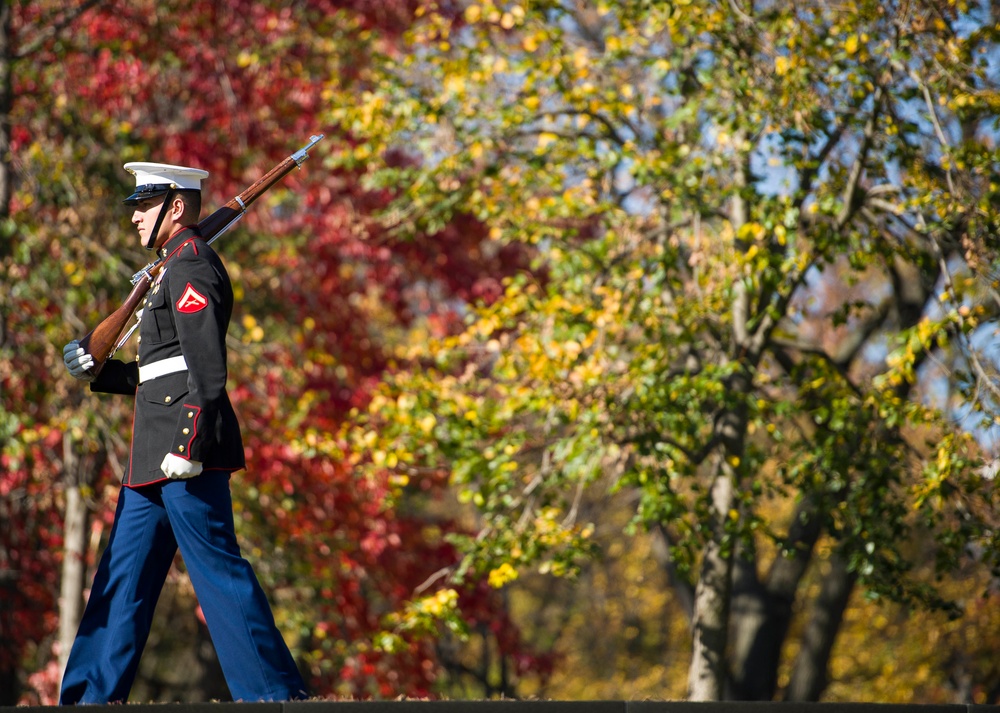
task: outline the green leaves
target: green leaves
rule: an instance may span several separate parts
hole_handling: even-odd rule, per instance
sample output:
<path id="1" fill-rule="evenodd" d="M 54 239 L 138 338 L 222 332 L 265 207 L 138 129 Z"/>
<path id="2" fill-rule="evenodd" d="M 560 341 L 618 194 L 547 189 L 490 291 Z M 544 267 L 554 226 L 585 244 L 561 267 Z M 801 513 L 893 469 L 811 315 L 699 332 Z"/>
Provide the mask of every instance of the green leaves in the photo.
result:
<path id="1" fill-rule="evenodd" d="M 384 220 L 409 240 L 465 214 L 482 223 L 495 247 L 519 245 L 531 256 L 530 270 L 506 281 L 497 300 L 465 305 L 467 317 L 453 335 L 415 346 L 356 428 L 357 459 L 375 448 L 372 464 L 402 473 L 427 468 L 447 471 L 459 502 L 476 514 L 476 534 L 455 540 L 465 556 L 455 581 L 474 573 L 504 587 L 529 568 L 570 573 L 591 550 L 573 506 L 588 488 L 634 493 L 637 524 L 664 528 L 678 564 L 692 576 L 707 551 L 751 556 L 793 530 L 783 518 L 798 501 L 813 505 L 804 515 L 819 533 L 801 556 L 843 558 L 853 578 L 880 595 L 944 606 L 920 569 L 927 550 L 942 571 L 962 565 L 960 538 L 992 548 L 981 483 L 969 476 L 983 457 L 958 420 L 966 408 L 990 417 L 999 404 L 994 362 L 977 343 L 996 310 L 988 287 L 997 218 L 995 156 L 986 136 L 993 83 L 981 64 L 943 61 L 996 51 L 991 33 L 960 36 L 950 30 L 963 11 L 950 4 L 939 13 L 904 12 L 881 3 L 776 5 L 754 11 L 728 3 L 606 3 L 594 5 L 469 3 L 460 22 L 430 11 L 408 37 L 411 51 L 371 68 L 360 105 L 344 100 L 335 115 L 376 163 L 366 180 L 394 195 Z M 978 503 L 964 525 L 943 511 L 966 500 Z M 729 502 L 713 500 L 713 484 L 729 481 Z"/>

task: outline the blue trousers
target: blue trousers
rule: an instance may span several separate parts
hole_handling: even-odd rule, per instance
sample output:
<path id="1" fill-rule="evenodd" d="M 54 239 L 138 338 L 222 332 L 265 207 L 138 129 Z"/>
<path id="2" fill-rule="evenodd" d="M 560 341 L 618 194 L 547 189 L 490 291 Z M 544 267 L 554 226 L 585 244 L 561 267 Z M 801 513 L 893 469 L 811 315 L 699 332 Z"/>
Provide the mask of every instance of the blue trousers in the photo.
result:
<path id="1" fill-rule="evenodd" d="M 178 547 L 186 565 L 233 699 L 237 701 L 274 701 L 306 698 L 306 686 L 276 625 L 267 600 L 249 563 L 241 555 L 235 535 L 228 473 L 207 471 L 198 477 L 121 490 L 109 541 L 99 564 L 91 592 L 63 677 L 60 704 L 126 702 L 147 640 L 157 600 Z"/>

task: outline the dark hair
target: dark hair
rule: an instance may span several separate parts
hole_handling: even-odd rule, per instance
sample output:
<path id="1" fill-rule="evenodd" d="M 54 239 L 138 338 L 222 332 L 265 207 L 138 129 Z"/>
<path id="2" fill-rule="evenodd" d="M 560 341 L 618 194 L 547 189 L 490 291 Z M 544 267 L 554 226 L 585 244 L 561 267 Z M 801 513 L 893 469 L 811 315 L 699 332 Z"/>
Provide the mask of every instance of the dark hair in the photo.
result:
<path id="1" fill-rule="evenodd" d="M 186 212 L 190 211 L 196 221 L 200 217 L 202 204 L 201 190 L 178 190 L 176 195 L 183 200 L 186 207 Z"/>

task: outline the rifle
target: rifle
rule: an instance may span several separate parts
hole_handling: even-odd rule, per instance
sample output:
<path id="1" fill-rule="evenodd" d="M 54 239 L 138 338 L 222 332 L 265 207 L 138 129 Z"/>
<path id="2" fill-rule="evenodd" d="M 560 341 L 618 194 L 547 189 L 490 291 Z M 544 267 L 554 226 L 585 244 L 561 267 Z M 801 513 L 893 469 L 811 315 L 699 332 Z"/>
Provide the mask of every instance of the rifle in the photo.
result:
<path id="1" fill-rule="evenodd" d="M 164 259 L 160 257 L 134 274 L 131 279 L 133 287 L 123 304 L 80 341 L 80 346 L 94 357 L 95 364 L 88 372 L 94 376 L 98 374 L 106 361 L 127 341 L 136 325 L 122 336 L 123 331 L 163 266 Z M 308 150 L 322 139 L 323 134 L 311 136 L 308 144 L 283 160 L 256 182 L 197 224 L 202 237 L 210 244 L 236 224 L 244 215 L 251 204 L 295 167 L 299 167 L 308 157 Z"/>

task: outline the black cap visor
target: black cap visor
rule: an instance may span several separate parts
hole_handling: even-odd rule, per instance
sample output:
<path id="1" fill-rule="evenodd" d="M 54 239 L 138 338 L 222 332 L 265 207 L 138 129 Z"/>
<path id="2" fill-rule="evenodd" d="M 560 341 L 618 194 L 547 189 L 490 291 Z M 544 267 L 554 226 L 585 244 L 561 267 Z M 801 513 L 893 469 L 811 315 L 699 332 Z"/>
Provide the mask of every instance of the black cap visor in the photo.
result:
<path id="1" fill-rule="evenodd" d="M 164 195 L 172 188 L 172 184 L 145 184 L 147 185 L 138 186 L 133 194 L 122 201 L 126 205 L 135 206 L 142 200 L 153 198 Z"/>

